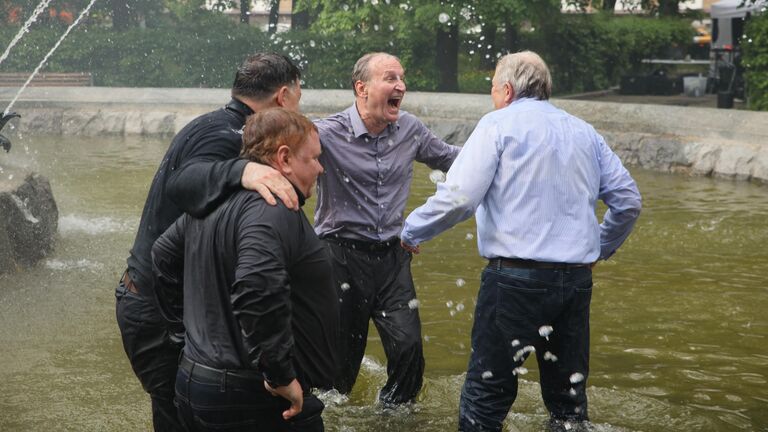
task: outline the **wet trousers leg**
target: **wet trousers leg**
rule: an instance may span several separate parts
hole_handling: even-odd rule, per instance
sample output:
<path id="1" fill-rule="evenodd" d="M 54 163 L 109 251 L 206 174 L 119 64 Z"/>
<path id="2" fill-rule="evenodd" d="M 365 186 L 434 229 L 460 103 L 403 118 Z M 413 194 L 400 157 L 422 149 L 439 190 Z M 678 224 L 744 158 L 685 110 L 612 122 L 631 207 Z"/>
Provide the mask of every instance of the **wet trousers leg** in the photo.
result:
<path id="1" fill-rule="evenodd" d="M 382 341 L 387 359 L 388 380 L 379 395 L 380 402 L 387 404 L 397 404 L 410 402 L 416 397 L 422 385 L 424 365 L 420 318 L 417 309 L 408 306 L 416 297 L 410 270 L 411 255 L 397 245 L 387 250 L 379 252 L 361 251 L 327 241 L 333 264 L 333 276 L 340 302 L 340 330 L 339 341 L 341 365 L 334 387 L 342 393 L 349 393 L 357 378 L 367 342 L 369 319 L 373 319 Z"/>
<path id="2" fill-rule="evenodd" d="M 154 431 L 172 432 L 185 430 L 178 418 L 177 410 L 173 402 L 175 377 L 181 346 L 172 342 L 169 337 L 168 331 L 155 305 L 144 297 L 126 290 L 121 281 L 116 291 L 116 317 L 121 334 L 124 348 L 134 372 L 151 399 Z"/>

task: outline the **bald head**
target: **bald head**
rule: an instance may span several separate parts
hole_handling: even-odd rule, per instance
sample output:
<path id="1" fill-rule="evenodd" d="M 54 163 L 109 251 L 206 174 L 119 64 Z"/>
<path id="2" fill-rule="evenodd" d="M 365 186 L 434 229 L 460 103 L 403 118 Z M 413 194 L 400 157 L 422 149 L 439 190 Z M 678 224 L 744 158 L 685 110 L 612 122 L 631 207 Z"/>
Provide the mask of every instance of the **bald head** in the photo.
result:
<path id="1" fill-rule="evenodd" d="M 523 51 L 517 53 L 505 55 L 498 61 L 494 77 L 494 82 L 499 85 L 506 83 L 510 84 L 514 90 L 516 99 L 529 97 L 541 100 L 548 100 L 551 95 L 552 81 L 550 73 L 546 64 L 539 55 L 531 51 Z"/>

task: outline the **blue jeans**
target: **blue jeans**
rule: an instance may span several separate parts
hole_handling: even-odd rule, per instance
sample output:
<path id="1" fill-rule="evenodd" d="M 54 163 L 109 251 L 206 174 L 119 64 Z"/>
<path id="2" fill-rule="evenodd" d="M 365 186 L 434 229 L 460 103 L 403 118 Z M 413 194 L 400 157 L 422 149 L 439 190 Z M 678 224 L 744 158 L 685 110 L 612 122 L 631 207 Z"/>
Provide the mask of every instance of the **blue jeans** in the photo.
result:
<path id="1" fill-rule="evenodd" d="M 459 431 L 501 431 L 503 421 L 517 396 L 518 378 L 515 369 L 522 365 L 533 347 L 539 365 L 542 396 L 552 421 L 564 420 L 579 421 L 587 420 L 586 379 L 588 375 L 589 349 L 589 312 L 592 284 L 592 270 L 587 267 L 556 269 L 505 268 L 488 266 L 483 271 L 471 337 L 473 349 L 460 399 Z M 552 332 L 545 338 L 540 331 L 546 334 L 547 326 L 552 326 Z"/>
<path id="2" fill-rule="evenodd" d="M 309 392 L 305 392 L 302 412 L 289 421 L 282 419 L 282 412 L 291 405 L 286 399 L 271 395 L 264 387 L 263 380 L 257 377 L 251 378 L 232 377 L 237 373 L 225 375 L 218 379 L 213 379 L 196 373 L 195 368 L 200 369 L 200 365 L 196 364 L 191 373 L 183 367 L 179 367 L 176 379 L 176 402 L 180 419 L 187 429 L 194 432 L 211 431 L 225 431 L 320 432 L 324 430 L 321 414 L 324 408 L 323 403 Z"/>

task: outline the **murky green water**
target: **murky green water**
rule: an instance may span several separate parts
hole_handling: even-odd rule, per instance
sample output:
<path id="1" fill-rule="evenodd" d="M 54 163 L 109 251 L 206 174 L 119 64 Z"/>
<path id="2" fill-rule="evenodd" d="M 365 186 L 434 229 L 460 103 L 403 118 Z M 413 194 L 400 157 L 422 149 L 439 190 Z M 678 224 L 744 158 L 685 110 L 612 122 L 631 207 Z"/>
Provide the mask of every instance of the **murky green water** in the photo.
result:
<path id="1" fill-rule="evenodd" d="M 598 431 L 699 431 L 768 430 L 768 277 L 764 274 L 768 259 L 768 187 L 702 178 L 690 178 L 633 170 L 644 197 L 644 212 L 634 234 L 612 261 L 596 267 L 592 314 L 592 359 L 589 383 L 590 413 Z M 149 401 L 134 377 L 123 353 L 114 316 L 114 284 L 123 269 L 150 179 L 169 140 L 37 138 L 16 139 L 12 153 L 0 155 L 0 167 L 8 162 L 27 163 L 50 178 L 60 209 L 60 238 L 55 254 L 30 271 L 0 277 L 0 431 L 70 430 L 75 431 L 123 431 L 150 430 Z M 374 330 L 361 376 L 349 401 L 329 401 L 325 416 L 327 431 L 403 431 L 438 432 L 455 430 L 459 392 L 469 352 L 469 335 L 482 261 L 477 255 L 473 221 L 468 221 L 424 246 L 413 267 L 420 303 L 425 343 L 426 383 L 418 404 L 407 412 L 382 412 L 372 403 L 385 379 L 384 356 Z M 547 415 L 539 398 L 535 362 L 530 359 L 519 397 L 507 422 L 508 431 L 540 431 Z M 426 167 L 419 167 L 410 206 L 420 204 L 433 190 Z"/>

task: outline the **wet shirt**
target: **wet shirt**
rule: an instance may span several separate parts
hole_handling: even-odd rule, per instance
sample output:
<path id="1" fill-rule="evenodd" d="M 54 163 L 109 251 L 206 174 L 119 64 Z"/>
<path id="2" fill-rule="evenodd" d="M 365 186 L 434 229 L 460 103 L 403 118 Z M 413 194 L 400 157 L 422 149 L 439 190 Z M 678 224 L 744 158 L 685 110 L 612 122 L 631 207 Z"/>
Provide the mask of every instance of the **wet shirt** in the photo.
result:
<path id="1" fill-rule="evenodd" d="M 315 230 L 322 237 L 333 235 L 356 240 L 383 241 L 398 236 L 403 220 L 403 214 L 410 189 L 414 161 L 425 163 L 431 168 L 447 171 L 458 154 L 460 148 L 441 141 L 418 118 L 402 110 L 397 122 L 389 125 L 377 136 L 370 135 L 354 104 L 350 108 L 324 119 L 315 121 L 318 128 L 322 149 L 320 160 L 326 172 L 318 177 L 318 192 L 315 216 Z"/>
<path id="2" fill-rule="evenodd" d="M 640 212 L 641 198 L 636 184 L 617 156 L 592 126 L 544 101 L 523 98 L 482 118 L 464 146 L 462 152 L 447 174 L 446 181 L 438 185 L 436 194 L 409 215 L 404 224 L 402 239 L 410 245 L 419 244 L 475 214 L 478 232 L 478 249 L 483 258 L 520 258 L 547 262 L 590 263 L 610 257 L 629 235 Z M 598 198 L 608 206 L 601 225 L 597 220 L 595 207 Z"/>
<path id="3" fill-rule="evenodd" d="M 273 385 L 287 385 L 296 377 L 304 387 L 330 388 L 335 371 L 335 346 L 338 328 L 338 299 L 331 281 L 331 267 L 327 251 L 302 211 L 293 211 L 280 204 L 269 206 L 257 192 L 240 190 L 202 220 L 184 215 L 157 240 L 153 249 L 153 258 L 157 276 L 156 287 L 159 302 L 176 317 L 182 316 L 178 300 L 183 297 L 183 322 L 186 329 L 184 354 L 194 361 L 219 369 L 246 369 L 259 371 Z M 302 205 L 304 199 L 297 190 Z"/>
<path id="4" fill-rule="evenodd" d="M 151 297 L 152 277 L 151 249 L 154 242 L 183 212 L 208 211 L 218 205 L 232 192 L 240 189 L 241 175 L 247 161 L 238 159 L 242 143 L 242 131 L 246 118 L 253 111 L 240 101 L 233 99 L 225 107 L 198 117 L 188 124 L 175 136 L 156 173 L 150 187 L 135 240 L 127 260 L 129 274 L 142 294 Z"/>

